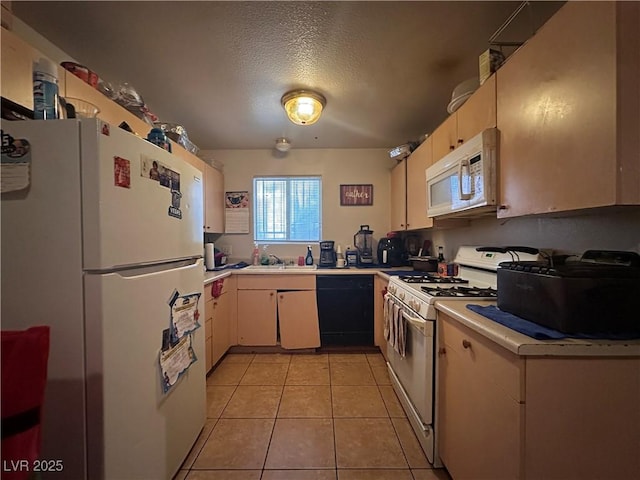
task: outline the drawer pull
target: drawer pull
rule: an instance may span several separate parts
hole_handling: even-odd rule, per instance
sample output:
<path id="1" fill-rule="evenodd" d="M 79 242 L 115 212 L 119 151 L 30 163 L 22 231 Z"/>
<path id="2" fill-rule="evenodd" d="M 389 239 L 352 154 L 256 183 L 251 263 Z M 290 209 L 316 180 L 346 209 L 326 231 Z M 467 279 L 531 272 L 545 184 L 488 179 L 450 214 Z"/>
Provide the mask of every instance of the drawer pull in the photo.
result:
<path id="1" fill-rule="evenodd" d="M 446 349 L 443 347 L 442 347 L 438 349 L 438 355 L 441 356 L 447 355 L 446 354 Z"/>
<path id="2" fill-rule="evenodd" d="M 464 349 L 468 349 L 471 348 L 471 343 L 467 340 L 465 338 L 462 342 L 462 345 Z"/>

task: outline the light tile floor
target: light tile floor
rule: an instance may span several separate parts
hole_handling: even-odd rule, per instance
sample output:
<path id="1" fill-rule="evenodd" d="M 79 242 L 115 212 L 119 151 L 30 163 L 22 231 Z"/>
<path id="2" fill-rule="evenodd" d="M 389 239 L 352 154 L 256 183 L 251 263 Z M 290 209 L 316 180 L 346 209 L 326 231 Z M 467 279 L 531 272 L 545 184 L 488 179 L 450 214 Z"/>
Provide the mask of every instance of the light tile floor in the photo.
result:
<path id="1" fill-rule="evenodd" d="M 207 421 L 201 434 L 174 480 L 451 480 L 445 469 L 432 469 L 420 447 L 390 382 L 383 356 L 378 353 L 279 354 L 228 354 L 207 379 Z"/>

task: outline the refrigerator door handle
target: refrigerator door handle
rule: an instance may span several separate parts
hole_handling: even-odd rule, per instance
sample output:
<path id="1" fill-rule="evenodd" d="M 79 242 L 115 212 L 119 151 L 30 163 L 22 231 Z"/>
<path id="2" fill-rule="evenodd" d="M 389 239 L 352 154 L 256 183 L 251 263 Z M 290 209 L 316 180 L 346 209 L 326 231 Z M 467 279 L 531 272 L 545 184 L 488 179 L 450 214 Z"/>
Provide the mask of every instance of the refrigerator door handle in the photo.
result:
<path id="1" fill-rule="evenodd" d="M 167 262 L 158 263 L 143 265 L 125 266 L 107 270 L 95 270 L 87 271 L 88 274 L 96 274 L 100 275 L 107 274 L 116 274 L 125 278 L 133 278 L 181 268 L 190 268 L 199 263 L 202 265 L 202 257 L 194 257 L 192 258 L 184 259 Z"/>

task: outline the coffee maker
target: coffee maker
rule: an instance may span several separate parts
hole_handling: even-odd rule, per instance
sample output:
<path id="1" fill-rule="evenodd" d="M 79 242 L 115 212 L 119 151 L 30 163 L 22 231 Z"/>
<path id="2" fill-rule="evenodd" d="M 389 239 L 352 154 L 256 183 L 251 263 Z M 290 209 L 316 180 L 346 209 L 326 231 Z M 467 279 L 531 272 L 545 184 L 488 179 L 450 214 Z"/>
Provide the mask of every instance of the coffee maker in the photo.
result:
<path id="1" fill-rule="evenodd" d="M 336 267 L 337 256 L 334 248 L 334 241 L 320 241 L 320 254 L 318 266 L 321 267 Z"/>
<path id="2" fill-rule="evenodd" d="M 372 238 L 373 231 L 369 229 L 369 225 L 361 225 L 359 231 L 354 236 L 354 244 L 358 252 L 358 265 L 370 265 L 374 263 L 373 261 Z"/>

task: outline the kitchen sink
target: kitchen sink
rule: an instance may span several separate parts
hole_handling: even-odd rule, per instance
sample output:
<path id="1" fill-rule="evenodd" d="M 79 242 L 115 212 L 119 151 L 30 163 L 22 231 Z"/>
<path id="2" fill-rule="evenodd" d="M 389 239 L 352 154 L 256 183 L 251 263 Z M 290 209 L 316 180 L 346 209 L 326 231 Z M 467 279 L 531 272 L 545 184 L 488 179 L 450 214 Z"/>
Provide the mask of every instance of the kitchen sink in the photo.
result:
<path id="1" fill-rule="evenodd" d="M 296 265 L 292 265 L 276 264 L 274 265 L 251 265 L 244 268 L 247 270 L 261 271 L 288 270 L 314 270 L 318 267 L 315 265 L 306 265 L 302 266 Z"/>

